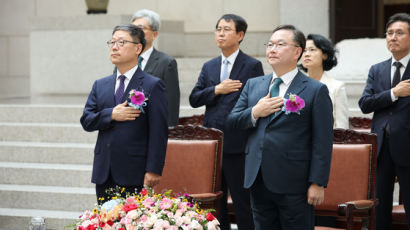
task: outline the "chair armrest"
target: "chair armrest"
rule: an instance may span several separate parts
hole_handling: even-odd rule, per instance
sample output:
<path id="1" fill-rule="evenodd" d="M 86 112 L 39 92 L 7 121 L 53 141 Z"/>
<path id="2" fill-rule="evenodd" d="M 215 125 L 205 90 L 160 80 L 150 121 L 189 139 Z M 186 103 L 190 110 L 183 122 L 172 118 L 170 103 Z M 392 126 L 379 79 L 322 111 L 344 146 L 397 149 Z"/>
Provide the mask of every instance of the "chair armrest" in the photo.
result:
<path id="1" fill-rule="evenodd" d="M 201 202 L 207 202 L 216 200 L 222 197 L 223 192 L 221 191 L 219 191 L 215 193 L 206 193 L 190 194 L 190 198 L 191 197 L 195 200 Z"/>
<path id="2" fill-rule="evenodd" d="M 349 209 L 353 211 L 356 210 L 369 210 L 378 205 L 378 201 L 377 199 L 375 200 L 363 200 L 349 201 L 338 205 L 338 214 L 341 215 L 346 216 L 347 210 Z"/>

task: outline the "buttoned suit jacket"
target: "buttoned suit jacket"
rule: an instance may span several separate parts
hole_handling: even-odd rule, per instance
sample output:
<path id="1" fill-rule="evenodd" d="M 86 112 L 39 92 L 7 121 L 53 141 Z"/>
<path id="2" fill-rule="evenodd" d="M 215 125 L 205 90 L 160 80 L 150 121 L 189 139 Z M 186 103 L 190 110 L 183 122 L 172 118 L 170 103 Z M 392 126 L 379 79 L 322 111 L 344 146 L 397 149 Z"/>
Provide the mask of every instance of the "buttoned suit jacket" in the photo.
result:
<path id="1" fill-rule="evenodd" d="M 159 78 L 164 81 L 168 103 L 168 122 L 171 127 L 178 124 L 180 104 L 180 93 L 178 73 L 177 64 L 176 60 L 172 57 L 164 53 L 159 51 L 154 48 L 144 68 L 144 72 L 148 73 Z"/>
<path id="2" fill-rule="evenodd" d="M 205 105 L 206 107 L 204 118 L 203 120 L 204 126 L 218 129 L 224 131 L 224 141 L 223 145 L 224 153 L 242 153 L 243 155 L 248 134 L 247 130 L 231 129 L 226 127 L 226 118 L 234 106 L 240 95 L 242 88 L 238 92 L 234 92 L 229 94 L 215 96 L 215 86 L 220 83 L 221 63 L 222 63 L 221 56 L 218 56 L 205 63 L 202 68 L 198 80 L 189 97 L 190 105 L 195 108 Z M 235 80 L 240 80 L 244 86 L 246 82 L 250 78 L 264 75 L 262 65 L 260 61 L 247 55 L 240 50 L 230 73 L 230 79 Z"/>
<path id="3" fill-rule="evenodd" d="M 147 171 L 161 175 L 163 169 L 167 144 L 168 135 L 167 112 L 167 103 L 163 81 L 144 72 L 138 68 L 128 84 L 121 101 L 127 100 L 128 94 L 131 89 L 142 90 L 148 98 L 147 105 L 143 107 L 144 111 L 135 120 L 122 122 L 111 121 L 111 114 L 116 104 L 114 95 L 116 79 L 115 74 L 95 81 L 87 101 L 80 121 L 84 130 L 91 132 L 98 130 L 98 136 L 94 152 L 94 157 L 92 175 L 92 182 L 98 184 L 103 184 L 108 177 L 110 170 L 114 181 L 120 185 L 127 186 L 139 186 L 143 185 L 144 176 Z"/>
<path id="4" fill-rule="evenodd" d="M 391 98 L 390 89 L 391 91 L 391 58 L 375 65 L 373 65 L 370 69 L 365 89 L 359 101 L 359 105 L 363 113 L 370 113 L 374 111 L 371 128 L 371 132 L 376 133 L 378 137 L 378 152 L 379 154 L 383 143 L 383 139 L 386 125 L 389 124 L 390 128 L 390 149 L 392 158 L 396 165 L 410 167 L 410 161 L 410 97 L 399 97 L 397 101 L 393 102 Z M 410 60 L 400 81 L 410 79 Z"/>
<path id="5" fill-rule="evenodd" d="M 251 188 L 260 170 L 265 186 L 272 192 L 282 194 L 299 194 L 306 193 L 309 185 L 315 183 L 326 186 L 328 182 L 333 140 L 333 125 L 332 106 L 327 87 L 323 84 L 298 72 L 285 94 L 284 98 L 288 98 L 290 93 L 297 95 L 305 100 L 305 106 L 298 114 L 294 113 L 286 114 L 283 110 L 273 115 L 258 119 L 255 128 L 252 122 L 251 113 L 252 109 L 260 99 L 268 94 L 272 74 L 250 79 L 245 86 L 237 103 L 229 115 L 227 120 L 228 126 L 245 129 L 250 131 L 245 151 L 246 155 L 245 170 L 245 188 Z"/>

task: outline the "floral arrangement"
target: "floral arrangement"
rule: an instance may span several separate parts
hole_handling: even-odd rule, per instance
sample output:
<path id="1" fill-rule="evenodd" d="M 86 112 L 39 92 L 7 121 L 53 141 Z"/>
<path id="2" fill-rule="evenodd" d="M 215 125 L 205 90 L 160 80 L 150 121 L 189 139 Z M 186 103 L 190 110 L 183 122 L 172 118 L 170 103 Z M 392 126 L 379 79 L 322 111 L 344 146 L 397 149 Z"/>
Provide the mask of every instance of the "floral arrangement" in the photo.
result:
<path id="1" fill-rule="evenodd" d="M 285 111 L 285 114 L 296 113 L 299 115 L 300 115 L 300 111 L 305 107 L 305 101 L 301 98 L 295 94 L 289 94 L 289 99 L 284 99 L 284 106 L 282 107 L 282 111 Z"/>
<path id="2" fill-rule="evenodd" d="M 212 210 L 203 210 L 199 208 L 197 204 L 190 202 L 188 194 L 173 196 L 171 190 L 163 194 L 153 194 L 151 189 L 144 188 L 138 195 L 129 195 L 124 198 L 115 196 L 110 200 L 101 205 L 97 205 L 92 211 L 87 210 L 80 216 L 75 227 L 76 230 L 147 230 L 151 229 L 160 230 L 189 230 L 193 229 L 210 230 L 219 230 L 219 222 L 211 213 Z"/>
<path id="3" fill-rule="evenodd" d="M 145 95 L 142 91 L 138 91 L 134 89 L 131 89 L 129 93 L 129 97 L 128 104 L 129 105 L 135 109 L 137 109 L 141 110 L 141 112 L 145 113 L 143 107 L 145 107 L 147 105 L 146 101 L 148 101 L 148 97 L 145 97 Z"/>

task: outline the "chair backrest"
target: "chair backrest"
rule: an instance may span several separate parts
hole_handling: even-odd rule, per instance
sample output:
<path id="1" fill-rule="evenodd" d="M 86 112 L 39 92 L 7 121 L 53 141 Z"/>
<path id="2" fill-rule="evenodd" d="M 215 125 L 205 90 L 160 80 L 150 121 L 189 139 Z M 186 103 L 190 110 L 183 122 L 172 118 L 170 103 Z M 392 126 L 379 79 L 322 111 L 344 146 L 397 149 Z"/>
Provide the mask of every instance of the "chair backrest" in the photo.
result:
<path id="1" fill-rule="evenodd" d="M 372 119 L 371 118 L 361 117 L 349 117 L 349 129 L 358 130 L 356 131 L 361 131 L 370 132 Z"/>
<path id="2" fill-rule="evenodd" d="M 214 193 L 220 191 L 221 181 L 222 138 L 223 134 L 220 130 L 200 126 L 186 125 L 188 126 L 177 125 L 179 126 L 169 127 L 168 137 L 169 137 L 164 168 L 160 184 L 154 187 L 158 193 L 170 189 L 177 193 L 187 193 L 191 194 L 204 193 Z"/>
<path id="3" fill-rule="evenodd" d="M 325 201 L 320 205 L 315 207 L 316 214 L 322 215 L 337 215 L 338 205 L 348 201 L 361 200 L 372 200 L 376 199 L 376 178 L 377 156 L 377 137 L 375 134 L 359 132 L 352 130 L 334 129 L 334 140 L 329 181 L 327 188 L 325 190 Z"/>
<path id="4" fill-rule="evenodd" d="M 194 115 L 186 117 L 180 117 L 178 123 L 180 125 L 190 125 L 188 124 L 195 125 L 203 125 L 203 122 L 204 114 L 200 114 L 202 115 Z"/>

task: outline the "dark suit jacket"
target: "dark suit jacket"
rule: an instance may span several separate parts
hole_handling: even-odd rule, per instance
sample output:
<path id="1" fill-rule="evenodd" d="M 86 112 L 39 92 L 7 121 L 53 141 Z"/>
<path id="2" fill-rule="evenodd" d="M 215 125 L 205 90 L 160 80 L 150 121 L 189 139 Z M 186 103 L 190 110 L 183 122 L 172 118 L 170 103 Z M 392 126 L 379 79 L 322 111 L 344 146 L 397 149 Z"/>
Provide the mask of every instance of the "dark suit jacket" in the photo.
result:
<path id="1" fill-rule="evenodd" d="M 305 100 L 305 107 L 300 111 L 300 115 L 294 113 L 285 114 L 282 110 L 272 117 L 258 118 L 256 127 L 252 127 L 251 110 L 261 98 L 266 96 L 269 90 L 272 74 L 249 80 L 244 88 L 238 101 L 227 120 L 229 126 L 250 130 L 250 133 L 245 151 L 246 155 L 245 172 L 245 188 L 250 188 L 253 184 L 260 169 L 266 186 L 271 192 L 283 194 L 295 194 L 306 193 L 309 186 L 312 182 L 326 186 L 328 182 L 332 149 L 333 133 L 333 126 L 332 103 L 329 96 L 327 87 L 323 84 L 306 76 L 300 72 L 298 72 L 288 89 L 284 97 L 288 99 L 289 93 L 295 94 Z"/>
<path id="2" fill-rule="evenodd" d="M 154 48 L 148 60 L 143 71 L 159 78 L 164 81 L 165 85 L 167 98 L 168 102 L 168 120 L 169 126 L 173 126 L 178 124 L 180 104 L 180 92 L 178 75 L 177 64 L 174 58 L 162 52 L 158 51 Z"/>
<path id="3" fill-rule="evenodd" d="M 409 167 L 410 163 L 410 97 L 400 97 L 397 101 L 392 102 L 390 93 L 391 87 L 391 59 L 385 61 L 372 66 L 369 72 L 366 86 L 359 101 L 359 105 L 363 113 L 369 113 L 374 112 L 372 122 L 371 132 L 378 134 L 378 149 L 381 150 L 385 128 L 387 123 L 389 123 L 390 129 L 390 146 L 392 158 L 397 165 Z M 410 79 L 410 62 L 409 62 L 401 80 Z"/>
<path id="4" fill-rule="evenodd" d="M 151 172 L 161 174 L 163 169 L 167 144 L 168 135 L 167 112 L 167 104 L 164 86 L 161 80 L 145 73 L 138 68 L 128 85 L 124 93 L 122 101 L 126 100 L 128 96 L 128 92 L 132 89 L 138 90 L 142 88 L 149 99 L 143 113 L 133 121 L 121 122 L 111 121 L 111 115 L 115 104 L 114 93 L 116 78 L 115 74 L 95 81 L 87 101 L 80 121 L 83 127 L 87 131 L 99 131 L 94 156 L 92 178 L 92 183 L 101 184 L 105 182 L 108 176 L 110 171 L 115 182 L 121 185 L 127 186 L 131 185 L 138 186 L 143 185 L 144 176 L 145 172 Z"/>
<path id="5" fill-rule="evenodd" d="M 224 132 L 224 144 L 223 148 L 225 153 L 243 153 L 245 148 L 248 132 L 244 130 L 229 129 L 225 127 L 225 121 L 227 116 L 234 106 L 239 97 L 241 90 L 236 92 L 225 95 L 221 95 L 215 96 L 214 91 L 216 85 L 220 83 L 221 61 L 221 55 L 203 64 L 198 80 L 189 97 L 190 105 L 195 108 L 205 105 L 206 109 L 203 122 L 206 127 L 216 128 Z M 264 75 L 261 62 L 247 55 L 240 50 L 230 73 L 230 79 L 235 80 L 240 80 L 244 86 L 249 77 L 250 78 Z"/>

